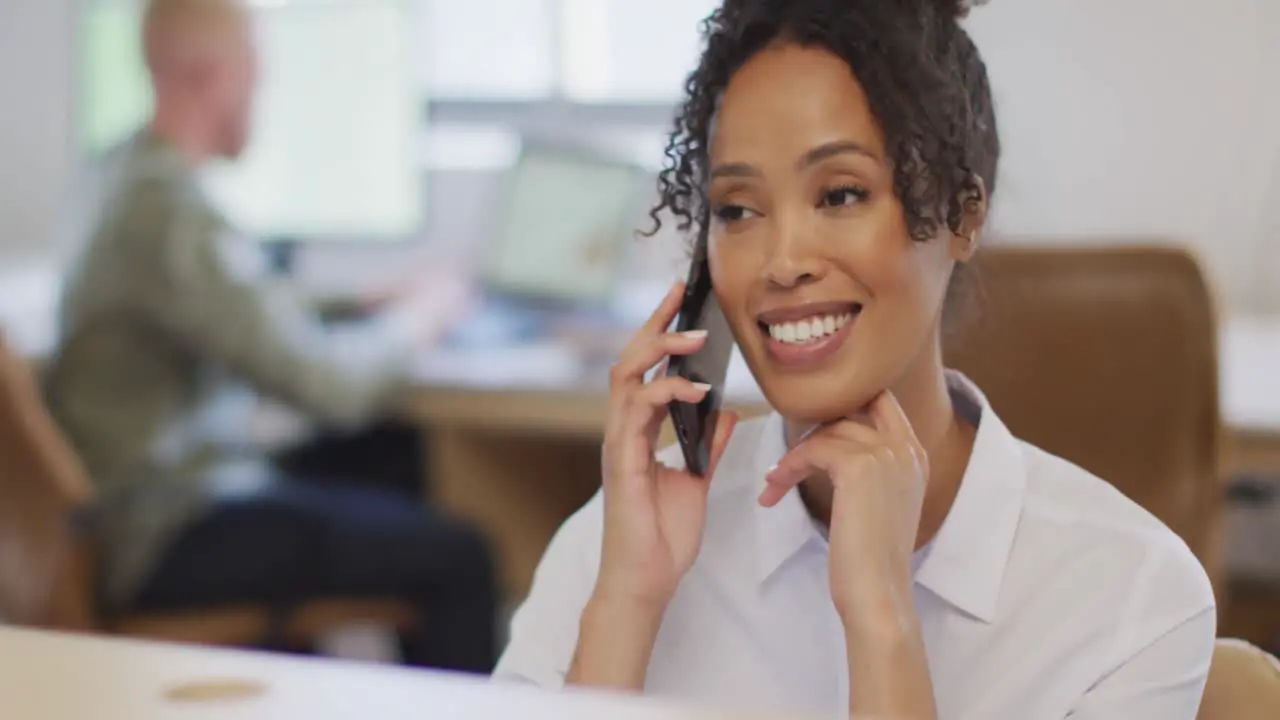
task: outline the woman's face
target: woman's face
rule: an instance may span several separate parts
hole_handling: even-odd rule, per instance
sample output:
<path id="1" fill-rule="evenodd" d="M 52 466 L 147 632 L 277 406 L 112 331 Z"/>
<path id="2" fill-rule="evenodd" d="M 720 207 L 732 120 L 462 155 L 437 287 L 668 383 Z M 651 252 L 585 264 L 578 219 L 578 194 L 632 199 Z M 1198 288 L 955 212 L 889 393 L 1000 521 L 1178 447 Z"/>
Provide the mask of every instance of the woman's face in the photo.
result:
<path id="1" fill-rule="evenodd" d="M 893 190 L 893 170 L 862 88 L 843 59 L 823 49 L 781 43 L 760 52 L 735 74 L 723 95 L 711 138 L 709 199 L 712 207 L 709 259 L 716 293 L 750 368 L 774 408 L 793 421 L 821 422 L 856 413 L 881 391 L 936 369 L 940 313 L 954 261 L 970 251 L 968 242 L 941 228 L 939 237 L 925 243 L 911 240 L 902 207 Z"/>

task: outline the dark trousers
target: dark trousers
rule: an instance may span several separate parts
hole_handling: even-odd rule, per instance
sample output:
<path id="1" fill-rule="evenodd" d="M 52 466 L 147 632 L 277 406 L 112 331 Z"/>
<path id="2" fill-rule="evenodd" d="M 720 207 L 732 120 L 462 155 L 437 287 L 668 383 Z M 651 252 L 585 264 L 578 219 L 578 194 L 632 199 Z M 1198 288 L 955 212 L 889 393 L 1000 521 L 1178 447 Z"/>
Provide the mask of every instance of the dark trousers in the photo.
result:
<path id="1" fill-rule="evenodd" d="M 484 673 L 490 672 L 496 660 L 497 593 L 490 551 L 482 535 L 469 525 L 431 509 L 421 501 L 373 480 L 368 487 L 345 479 L 300 478 L 283 473 L 261 493 L 218 502 L 180 535 L 133 605 L 137 611 L 205 608 L 243 603 L 264 603 L 283 610 L 308 600 L 327 597 L 373 597 L 406 600 L 420 609 L 421 629 L 402 641 L 406 661 L 412 665 Z"/>
<path id="2" fill-rule="evenodd" d="M 420 428 L 393 421 L 383 421 L 373 426 L 355 431 L 324 431 L 305 443 L 286 450 L 273 459 L 275 466 L 284 474 L 300 478 L 324 479 L 368 487 L 378 487 L 416 498 L 424 498 L 428 489 L 424 470 L 427 463 L 427 451 Z"/>

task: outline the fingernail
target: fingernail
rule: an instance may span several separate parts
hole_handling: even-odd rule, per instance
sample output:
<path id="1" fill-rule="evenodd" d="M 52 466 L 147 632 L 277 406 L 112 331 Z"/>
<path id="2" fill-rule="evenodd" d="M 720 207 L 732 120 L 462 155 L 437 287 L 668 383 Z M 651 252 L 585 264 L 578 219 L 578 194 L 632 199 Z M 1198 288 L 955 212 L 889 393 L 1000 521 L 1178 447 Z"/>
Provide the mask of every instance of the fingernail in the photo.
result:
<path id="1" fill-rule="evenodd" d="M 777 469 L 779 465 L 775 464 L 769 467 L 766 472 L 766 476 L 772 475 Z"/>
<path id="2" fill-rule="evenodd" d="M 682 335 L 689 339 L 702 339 L 706 337 L 708 333 L 708 331 L 704 329 L 696 329 L 683 332 Z"/>
<path id="3" fill-rule="evenodd" d="M 694 387 L 704 392 L 708 392 L 712 389 L 712 385 L 707 383 L 693 383 Z"/>

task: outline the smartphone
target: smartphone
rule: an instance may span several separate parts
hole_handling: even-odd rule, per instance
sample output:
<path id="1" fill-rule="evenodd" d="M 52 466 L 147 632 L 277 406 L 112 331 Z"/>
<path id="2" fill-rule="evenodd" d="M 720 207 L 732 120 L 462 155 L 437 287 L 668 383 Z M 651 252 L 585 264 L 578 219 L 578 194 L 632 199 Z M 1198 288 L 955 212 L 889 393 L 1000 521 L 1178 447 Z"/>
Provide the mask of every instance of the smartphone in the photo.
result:
<path id="1" fill-rule="evenodd" d="M 723 399 L 726 375 L 735 341 L 713 291 L 705 250 L 705 222 L 704 237 L 698 246 L 701 250 L 691 265 L 682 303 L 676 323 L 675 331 L 706 330 L 708 334 L 703 345 L 695 354 L 670 357 L 666 375 L 682 377 L 694 382 L 710 384 L 712 388 L 699 403 L 670 402 L 669 411 L 677 439 L 681 447 L 688 470 L 700 476 L 705 476 L 710 465 L 711 447 Z"/>

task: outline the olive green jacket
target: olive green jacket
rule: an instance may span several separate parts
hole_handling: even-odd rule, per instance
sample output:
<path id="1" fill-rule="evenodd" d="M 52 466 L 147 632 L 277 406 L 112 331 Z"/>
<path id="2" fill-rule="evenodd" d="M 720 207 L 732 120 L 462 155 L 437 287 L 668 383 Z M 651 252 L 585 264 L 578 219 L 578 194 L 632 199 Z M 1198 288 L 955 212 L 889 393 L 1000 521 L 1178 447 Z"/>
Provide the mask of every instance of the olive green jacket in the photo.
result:
<path id="1" fill-rule="evenodd" d="M 205 196 L 196 173 L 174 149 L 144 130 L 107 156 L 88 237 L 64 284 L 59 313 L 59 338 L 44 380 L 47 402 L 99 487 L 101 499 L 97 515 L 105 546 L 105 594 L 108 601 L 124 603 L 137 591 L 176 534 L 221 492 L 247 492 L 263 454 L 244 430 L 258 395 L 286 402 L 310 418 L 329 425 L 356 425 L 387 409 L 405 381 L 413 353 L 413 340 L 405 325 L 388 316 L 342 332 L 327 329 L 305 301 L 268 275 L 259 247 L 236 232 Z"/>

